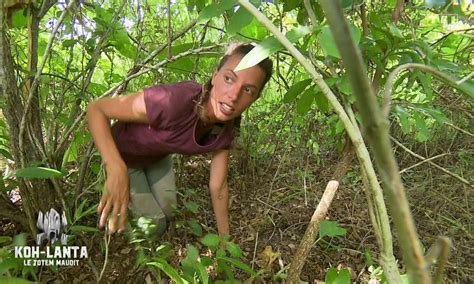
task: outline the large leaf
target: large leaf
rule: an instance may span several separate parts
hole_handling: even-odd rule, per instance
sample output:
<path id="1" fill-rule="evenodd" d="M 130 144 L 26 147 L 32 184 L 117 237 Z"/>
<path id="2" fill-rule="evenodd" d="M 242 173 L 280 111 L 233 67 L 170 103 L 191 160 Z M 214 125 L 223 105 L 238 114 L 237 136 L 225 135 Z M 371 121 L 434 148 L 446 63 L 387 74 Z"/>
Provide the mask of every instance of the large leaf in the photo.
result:
<path id="1" fill-rule="evenodd" d="M 232 35 L 238 32 L 243 28 L 251 23 L 253 18 L 252 14 L 242 7 L 240 7 L 234 14 L 230 20 L 229 24 L 226 29 L 229 34 Z"/>
<path id="2" fill-rule="evenodd" d="M 297 103 L 297 112 L 301 115 L 303 115 L 307 113 L 311 108 L 311 106 L 314 100 L 314 88 L 310 88 L 304 92 L 299 99 Z"/>
<path id="3" fill-rule="evenodd" d="M 325 52 L 327 54 L 336 58 L 341 58 L 335 42 L 330 30 L 329 26 L 324 26 L 326 27 L 323 27 L 319 35 L 319 42 L 322 48 Z M 354 25 L 350 25 L 351 33 L 353 37 L 356 44 L 360 42 L 361 37 L 361 33 L 359 29 L 355 26 Z"/>
<path id="4" fill-rule="evenodd" d="M 410 132 L 411 127 L 409 117 L 409 113 L 402 107 L 398 105 L 397 105 L 395 109 L 396 109 L 396 113 L 399 119 L 400 126 L 404 134 L 405 133 L 406 134 Z"/>
<path id="5" fill-rule="evenodd" d="M 23 178 L 35 178 L 42 179 L 55 178 L 63 176 L 64 174 L 58 170 L 44 167 L 29 167 L 21 169 L 20 169 L 15 172 L 15 176 Z"/>
<path id="6" fill-rule="evenodd" d="M 221 260 L 226 262 L 230 264 L 235 267 L 236 267 L 253 276 L 256 276 L 257 274 L 251 267 L 240 260 L 233 258 L 226 257 L 222 256 L 217 257 L 217 260 Z"/>
<path id="7" fill-rule="evenodd" d="M 254 66 L 262 61 L 270 55 L 277 51 L 281 50 L 282 46 L 276 38 L 272 37 L 268 37 L 261 42 L 250 51 L 247 55 L 243 57 L 239 64 L 234 69 L 235 72 L 249 68 Z"/>
<path id="8" fill-rule="evenodd" d="M 24 284 L 35 283 L 37 282 L 32 282 L 21 278 L 9 277 L 4 276 L 0 276 L 0 283 L 5 284 Z"/>
<path id="9" fill-rule="evenodd" d="M 283 101 L 285 103 L 289 103 L 293 101 L 299 94 L 301 94 L 312 81 L 312 79 L 308 79 L 297 82 L 292 86 L 291 86 L 287 92 L 284 96 Z"/>
<path id="10" fill-rule="evenodd" d="M 329 237 L 344 236 L 346 235 L 346 229 L 343 228 L 336 222 L 325 220 L 321 222 L 320 227 L 320 233 L 319 231 L 320 238 L 327 236 Z"/>
<path id="11" fill-rule="evenodd" d="M 254 18 L 253 18 L 250 24 L 244 27 L 240 30 L 240 34 L 245 37 L 250 38 L 251 38 L 262 41 L 268 34 L 268 32 L 266 28 L 259 22 Z"/>
<path id="12" fill-rule="evenodd" d="M 234 71 L 236 72 L 254 66 L 259 63 L 272 54 L 282 49 L 283 47 L 277 39 L 273 37 L 268 37 L 250 51 L 247 55 L 243 57 L 239 64 L 235 67 Z M 287 33 L 286 36 L 290 42 L 294 42 L 298 40 L 302 37 L 310 32 L 310 29 L 304 26 L 300 26 L 292 30 Z"/>
<path id="13" fill-rule="evenodd" d="M 227 10 L 231 9 L 238 2 L 235 0 L 221 0 L 217 3 L 214 3 L 203 8 L 197 19 L 197 24 L 200 24 L 206 22 L 212 18 L 219 16 L 225 12 Z"/>
<path id="14" fill-rule="evenodd" d="M 27 20 L 26 13 L 26 9 L 20 9 L 22 10 L 15 11 L 12 16 L 12 28 L 22 29 L 27 27 Z"/>
<path id="15" fill-rule="evenodd" d="M 218 235 L 214 234 L 207 234 L 201 239 L 201 243 L 207 246 L 207 247 L 214 248 L 218 247 L 220 242 L 220 238 Z"/>
<path id="16" fill-rule="evenodd" d="M 159 258 L 151 262 L 149 262 L 146 264 L 158 267 L 161 270 L 167 274 L 174 283 L 182 284 L 186 284 L 189 283 L 189 282 L 182 278 L 176 270 L 171 265 L 170 266 L 166 260 Z"/>
<path id="17" fill-rule="evenodd" d="M 416 127 L 417 131 L 415 137 L 417 141 L 421 142 L 425 142 L 429 137 L 429 131 L 427 127 L 425 119 L 422 117 L 420 113 L 415 113 L 414 115 Z"/>

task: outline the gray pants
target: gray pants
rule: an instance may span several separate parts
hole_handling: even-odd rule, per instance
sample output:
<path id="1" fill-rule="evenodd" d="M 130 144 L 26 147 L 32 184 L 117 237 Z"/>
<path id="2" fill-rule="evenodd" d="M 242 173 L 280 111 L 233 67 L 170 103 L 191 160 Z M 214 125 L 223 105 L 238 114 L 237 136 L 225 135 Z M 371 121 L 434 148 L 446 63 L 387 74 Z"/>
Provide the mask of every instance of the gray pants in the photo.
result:
<path id="1" fill-rule="evenodd" d="M 129 207 L 133 216 L 137 218 L 142 217 L 149 218 L 156 226 L 156 234 L 161 235 L 166 231 L 168 222 L 173 216 L 173 211 L 176 207 L 176 189 L 172 157 L 169 155 L 156 163 L 143 168 L 128 168 L 130 183 L 130 192 L 131 200 Z"/>

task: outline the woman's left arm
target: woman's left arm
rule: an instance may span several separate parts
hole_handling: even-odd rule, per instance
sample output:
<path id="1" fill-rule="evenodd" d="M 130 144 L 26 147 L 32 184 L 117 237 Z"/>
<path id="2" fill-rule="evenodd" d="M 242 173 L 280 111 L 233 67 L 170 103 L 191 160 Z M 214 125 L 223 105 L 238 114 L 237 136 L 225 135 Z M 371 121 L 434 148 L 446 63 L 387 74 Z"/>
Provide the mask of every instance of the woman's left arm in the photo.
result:
<path id="1" fill-rule="evenodd" d="M 210 169 L 210 174 L 209 187 L 214 211 L 216 219 L 218 232 L 220 235 L 229 234 L 228 210 L 229 202 L 229 190 L 227 181 L 229 150 L 218 150 L 213 153 Z"/>

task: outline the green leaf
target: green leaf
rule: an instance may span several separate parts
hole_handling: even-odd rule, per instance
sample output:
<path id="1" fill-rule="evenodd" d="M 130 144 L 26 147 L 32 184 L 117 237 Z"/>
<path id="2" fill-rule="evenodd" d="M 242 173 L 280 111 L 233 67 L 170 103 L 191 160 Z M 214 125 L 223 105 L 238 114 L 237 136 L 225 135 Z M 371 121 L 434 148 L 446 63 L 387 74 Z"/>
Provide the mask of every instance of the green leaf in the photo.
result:
<path id="1" fill-rule="evenodd" d="M 278 50 L 282 49 L 282 46 L 276 38 L 272 37 L 268 37 L 261 42 L 256 46 L 245 56 L 242 59 L 236 67 L 235 66 L 234 73 L 254 66 L 259 63 L 272 54 Z"/>
<path id="2" fill-rule="evenodd" d="M 418 113 L 417 113 L 413 116 L 415 117 L 415 121 L 417 132 L 415 136 L 415 137 L 417 141 L 422 142 L 427 141 L 429 137 L 429 131 L 427 127 L 425 119 Z"/>
<path id="3" fill-rule="evenodd" d="M 197 19 L 197 23 L 195 24 L 199 24 L 207 22 L 209 20 L 214 17 L 221 15 L 221 11 L 219 9 L 217 4 L 214 3 L 203 8 Z"/>
<path id="4" fill-rule="evenodd" d="M 283 11 L 286 12 L 293 10 L 299 6 L 300 6 L 303 0 L 293 0 L 291 1 L 283 1 L 284 9 Z"/>
<path id="5" fill-rule="evenodd" d="M 326 272 L 325 279 L 325 283 L 330 284 L 336 283 L 335 282 L 336 280 L 338 275 L 337 270 L 336 268 L 332 267 Z"/>
<path id="6" fill-rule="evenodd" d="M 12 238 L 8 236 L 0 236 L 0 244 L 7 243 L 8 243 L 12 242 Z"/>
<path id="7" fill-rule="evenodd" d="M 326 27 L 323 27 L 320 34 L 319 35 L 319 41 L 322 48 L 325 52 L 325 53 L 329 55 L 337 58 L 341 58 L 339 52 L 338 52 L 336 44 L 330 30 L 329 26 L 324 26 Z"/>
<path id="8" fill-rule="evenodd" d="M 433 118 L 438 122 L 441 123 L 449 123 L 450 121 L 449 119 L 441 110 L 433 108 L 427 107 L 417 107 L 417 108 Z"/>
<path id="9" fill-rule="evenodd" d="M 188 220 L 188 224 L 190 229 L 193 234 L 199 237 L 201 237 L 203 232 L 202 233 L 202 228 L 200 224 L 195 220 L 194 219 L 189 221 Z"/>
<path id="10" fill-rule="evenodd" d="M 207 234 L 201 239 L 201 243 L 210 248 L 216 248 L 218 247 L 220 242 L 220 238 L 218 235 L 214 234 Z"/>
<path id="11" fill-rule="evenodd" d="M 230 264 L 235 267 L 236 267 L 249 274 L 252 276 L 256 276 L 257 274 L 250 266 L 244 263 L 240 260 L 233 258 L 226 257 L 222 256 L 218 257 L 217 256 L 217 260 L 221 260 L 226 262 Z"/>
<path id="12" fill-rule="evenodd" d="M 15 176 L 23 178 L 35 178 L 42 179 L 55 178 L 63 176 L 64 174 L 58 170 L 44 167 L 29 167 L 21 169 L 20 169 L 15 172 Z"/>
<path id="13" fill-rule="evenodd" d="M 225 12 L 227 10 L 231 9 L 236 4 L 236 0 L 221 0 L 216 4 L 214 3 L 203 8 L 197 19 L 197 24 L 200 24 L 206 22 L 212 18 L 219 16 Z"/>
<path id="14" fill-rule="evenodd" d="M 326 97 L 323 93 L 318 91 L 314 96 L 315 98 L 315 102 L 317 106 L 322 113 L 327 113 L 330 109 L 329 101 L 328 101 Z"/>
<path id="15" fill-rule="evenodd" d="M 346 268 L 339 270 L 338 276 L 336 282 L 338 284 L 350 284 L 351 282 L 351 278 L 349 270 Z"/>
<path id="16" fill-rule="evenodd" d="M 417 76 L 420 81 L 424 91 L 428 100 L 431 100 L 433 96 L 433 93 L 431 85 L 431 75 L 426 75 L 421 72 L 420 72 L 416 74 L 418 75 Z"/>
<path id="17" fill-rule="evenodd" d="M 240 63 L 236 66 L 234 70 L 235 72 L 249 68 L 257 64 L 274 53 L 282 49 L 283 47 L 277 39 L 273 37 L 268 37 L 250 51 L 247 55 L 243 57 Z M 304 26 L 300 26 L 288 32 L 285 36 L 292 42 L 296 41 L 303 36 L 310 32 L 309 28 Z"/>
<path id="18" fill-rule="evenodd" d="M 314 88 L 309 88 L 303 93 L 297 103 L 297 111 L 300 115 L 304 115 L 305 114 L 310 110 L 315 96 L 314 95 Z"/>
<path id="19" fill-rule="evenodd" d="M 345 127 L 344 129 L 344 125 L 342 121 L 343 120 L 338 120 L 336 124 L 336 129 L 335 134 L 338 134 L 344 131 Z"/>
<path id="20" fill-rule="evenodd" d="M 467 81 L 457 87 L 459 90 L 466 94 L 473 99 L 474 99 L 474 84 Z"/>
<path id="21" fill-rule="evenodd" d="M 340 59 L 341 57 L 338 50 L 330 29 L 329 26 L 324 26 L 321 31 L 318 38 L 319 38 L 319 42 L 322 48 L 325 52 L 327 54 L 336 58 Z M 356 44 L 360 42 L 361 37 L 361 33 L 359 29 L 355 26 L 354 25 L 350 25 L 351 33 L 353 37 Z"/>
<path id="22" fill-rule="evenodd" d="M 232 242 L 227 242 L 226 247 L 226 248 L 233 257 L 239 257 L 239 258 L 243 257 L 243 255 L 242 251 L 238 245 Z"/>
<path id="23" fill-rule="evenodd" d="M 0 276 L 0 283 L 5 284 L 24 284 L 35 283 L 37 282 L 33 282 L 20 278 L 12 277 Z"/>
<path id="24" fill-rule="evenodd" d="M 268 32 L 266 28 L 259 22 L 254 18 L 253 18 L 250 24 L 246 26 L 240 30 L 240 34 L 245 37 L 249 38 L 253 38 L 257 40 L 262 40 L 267 36 Z"/>
<path id="25" fill-rule="evenodd" d="M 86 226 L 78 225 L 73 225 L 75 226 L 71 226 L 69 229 L 74 232 L 99 232 L 99 229 L 95 227 Z"/>
<path id="26" fill-rule="evenodd" d="M 284 96 L 283 101 L 285 103 L 289 103 L 293 101 L 299 94 L 301 94 L 312 81 L 312 79 L 308 79 L 297 82 L 292 86 L 291 86 L 287 92 Z"/>
<path id="27" fill-rule="evenodd" d="M 189 282 L 182 278 L 176 270 L 170 265 L 169 265 L 167 261 L 163 259 L 156 259 L 152 262 L 148 262 L 147 265 L 150 265 L 158 267 L 161 270 L 167 274 L 170 279 L 176 283 L 183 284 L 189 283 Z"/>
<path id="28" fill-rule="evenodd" d="M 199 211 L 199 205 L 197 203 L 193 202 L 187 202 L 186 204 L 185 202 L 185 207 L 191 212 L 195 214 L 197 214 Z"/>
<path id="29" fill-rule="evenodd" d="M 396 107 L 396 113 L 399 119 L 400 125 L 403 133 L 406 134 L 410 132 L 411 128 L 410 122 L 409 119 L 409 114 L 405 109 L 398 105 Z"/>
<path id="30" fill-rule="evenodd" d="M 350 83 L 349 78 L 347 74 L 343 74 L 345 75 L 341 76 L 338 86 L 339 90 L 343 93 L 347 95 L 349 95 L 353 93 L 352 87 Z"/>
<path id="31" fill-rule="evenodd" d="M 320 233 L 319 231 L 320 238 L 327 236 L 329 237 L 344 236 L 346 235 L 346 229 L 343 228 L 336 222 L 325 220 L 321 222 L 320 227 Z"/>
<path id="32" fill-rule="evenodd" d="M 251 23 L 253 18 L 252 14 L 245 9 L 244 7 L 240 7 L 234 14 L 230 20 L 229 24 L 226 29 L 229 34 L 232 35 L 238 32 L 243 28 Z"/>
<path id="33" fill-rule="evenodd" d="M 290 42 L 295 42 L 298 40 L 311 32 L 310 28 L 306 26 L 299 26 L 295 28 L 286 33 L 285 35 Z"/>
<path id="34" fill-rule="evenodd" d="M 15 11 L 12 16 L 12 28 L 21 29 L 26 28 L 27 26 L 27 20 L 26 13 L 26 9 L 20 9 L 22 10 Z"/>
<path id="35" fill-rule="evenodd" d="M 401 30 L 394 24 L 392 23 L 388 23 L 387 25 L 391 34 L 396 37 L 403 39 L 404 37 Z"/>

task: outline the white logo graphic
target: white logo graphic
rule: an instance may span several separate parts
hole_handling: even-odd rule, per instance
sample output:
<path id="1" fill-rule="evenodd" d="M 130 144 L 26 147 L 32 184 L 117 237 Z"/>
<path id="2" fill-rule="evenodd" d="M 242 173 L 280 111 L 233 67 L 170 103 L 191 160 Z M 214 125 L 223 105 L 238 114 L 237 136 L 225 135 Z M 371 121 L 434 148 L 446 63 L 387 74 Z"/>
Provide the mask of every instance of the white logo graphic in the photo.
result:
<path id="1" fill-rule="evenodd" d="M 65 212 L 63 212 L 62 217 L 55 209 L 51 208 L 44 216 L 40 210 L 38 217 L 37 224 L 37 228 L 44 232 L 38 234 L 36 239 L 37 245 L 41 245 L 45 240 L 47 240 L 52 244 L 59 240 L 63 246 L 67 244 L 67 236 L 64 232 L 67 225 L 67 220 L 66 220 Z"/>

